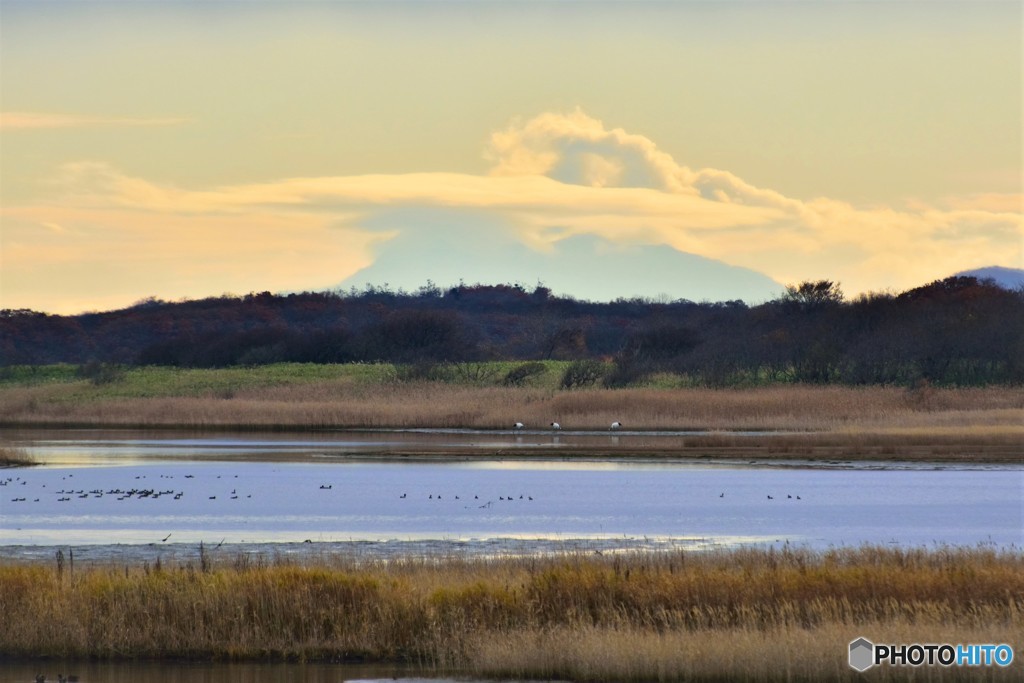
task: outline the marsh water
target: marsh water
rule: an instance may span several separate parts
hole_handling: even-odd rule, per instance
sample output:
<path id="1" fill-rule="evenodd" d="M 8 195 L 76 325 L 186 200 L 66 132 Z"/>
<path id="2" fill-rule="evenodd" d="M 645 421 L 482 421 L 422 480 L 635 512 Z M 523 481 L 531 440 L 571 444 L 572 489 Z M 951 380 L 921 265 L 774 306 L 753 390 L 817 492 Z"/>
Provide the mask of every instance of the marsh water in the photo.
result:
<path id="1" fill-rule="evenodd" d="M 321 554 L 363 559 L 406 557 L 481 557 L 572 552 L 681 551 L 746 544 L 773 545 L 789 543 L 816 548 L 867 543 L 907 546 L 968 545 L 1021 546 L 1024 470 L 1021 466 L 914 464 L 891 462 L 730 462 L 653 458 L 642 455 L 649 445 L 679 446 L 693 433 L 515 433 L 407 431 L 400 432 L 249 435 L 76 431 L 6 431 L 1 441 L 24 449 L 41 464 L 37 467 L 0 470 L 0 560 L 53 562 L 57 550 L 82 563 L 194 560 L 203 552 L 232 559 L 241 556 L 310 558 Z M 46 661 L 0 662 L 0 683 L 75 673 L 81 681 L 146 681 L 156 683 L 431 680 L 415 669 L 344 664 L 296 664 L 141 662 L 104 663 Z M 615 447 L 618 456 L 588 460 L 575 451 L 599 445 Z M 499 456 L 468 455 L 486 448 Z"/>
<path id="2" fill-rule="evenodd" d="M 631 443 L 684 440 L 689 433 L 662 434 L 437 432 L 401 432 L 246 435 L 115 432 L 8 432 L 4 439 L 25 449 L 41 466 L 0 472 L 0 554 L 8 558 L 52 557 L 54 547 L 73 547 L 79 558 L 191 557 L 202 543 L 221 552 L 274 553 L 344 552 L 366 557 L 531 554 L 572 550 L 691 549 L 752 543 L 790 543 L 820 548 L 867 543 L 929 546 L 934 544 L 1020 546 L 1024 467 L 848 462 L 718 462 L 645 458 Z M 572 448 L 612 439 L 621 446 L 619 458 L 586 459 L 572 454 Z M 517 446 L 549 444 L 550 455 L 516 458 Z M 500 457 L 465 456 L 470 446 L 505 453 Z M 423 452 L 423 457 L 389 457 L 395 450 Z"/>

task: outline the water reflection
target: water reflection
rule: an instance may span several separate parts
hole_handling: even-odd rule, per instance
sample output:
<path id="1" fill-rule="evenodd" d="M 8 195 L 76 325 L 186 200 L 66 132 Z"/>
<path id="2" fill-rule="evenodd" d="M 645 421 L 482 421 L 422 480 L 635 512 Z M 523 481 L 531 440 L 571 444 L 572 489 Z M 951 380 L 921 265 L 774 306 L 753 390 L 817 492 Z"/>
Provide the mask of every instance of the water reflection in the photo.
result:
<path id="1" fill-rule="evenodd" d="M 615 454 L 618 449 L 655 447 L 667 451 L 683 449 L 689 438 L 714 434 L 710 432 L 684 431 L 639 432 L 565 431 L 553 436 L 549 431 L 427 430 L 331 431 L 271 434 L 216 433 L 177 431 L 103 430 L 7 430 L 2 440 L 15 446 L 28 448 L 42 464 L 80 467 L 110 464 L 139 464 L 155 459 L 197 460 L 247 460 L 300 461 L 315 457 L 351 457 L 410 453 L 455 456 L 482 451 L 517 453 L 546 452 L 591 452 Z M 730 432 L 731 437 L 762 437 L 766 432 Z"/>
<path id="2" fill-rule="evenodd" d="M 135 565 L 145 562 L 184 566 L 198 564 L 202 554 L 213 562 L 258 564 L 285 561 L 292 563 L 346 562 L 357 563 L 415 559 L 479 559 L 601 554 L 606 555 L 635 552 L 682 552 L 765 542 L 764 538 L 731 536 L 712 538 L 573 538 L 561 540 L 519 538 L 500 538 L 477 540 L 368 541 L 227 543 L 199 546 L 199 542 L 170 544 L 140 543 L 98 544 L 82 545 L 66 538 L 54 538 L 50 544 L 0 546 L 0 554 L 5 562 L 52 563 L 57 550 L 73 556 L 77 567 Z"/>
<path id="3" fill-rule="evenodd" d="M 199 663 L 158 661 L 154 662 L 138 661 L 112 662 L 41 660 L 29 662 L 12 662 L 0 663 L 0 679 L 5 683 L 33 683 L 41 673 L 49 683 L 58 681 L 58 676 L 76 676 L 80 683 L 193 683 L 338 683 L 345 681 L 364 683 L 380 683 L 395 681 L 406 683 L 455 683 L 455 678 L 425 677 L 423 673 L 407 666 L 311 663 Z M 472 683 L 469 679 L 458 678 L 459 683 Z"/>

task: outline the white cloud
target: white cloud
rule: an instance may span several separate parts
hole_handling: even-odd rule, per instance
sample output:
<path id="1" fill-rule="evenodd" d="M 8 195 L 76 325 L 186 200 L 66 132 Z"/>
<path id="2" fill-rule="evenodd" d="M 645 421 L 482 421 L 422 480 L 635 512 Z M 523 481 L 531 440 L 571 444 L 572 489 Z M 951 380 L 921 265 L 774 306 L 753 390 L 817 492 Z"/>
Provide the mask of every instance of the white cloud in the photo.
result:
<path id="1" fill-rule="evenodd" d="M 274 254 L 288 253 L 288 244 L 295 240 L 303 254 L 326 222 L 365 246 L 383 236 L 372 220 L 384 210 L 438 208 L 488 214 L 500 219 L 524 242 L 540 250 L 572 234 L 596 234 L 618 244 L 661 244 L 760 271 L 781 282 L 826 278 L 840 281 L 848 293 L 910 287 L 972 266 L 1019 264 L 1024 222 L 1009 200 L 988 196 L 940 206 L 917 203 L 909 206 L 860 208 L 836 199 L 797 200 L 767 188 L 756 187 L 725 170 L 683 167 L 646 137 L 611 128 L 579 110 L 566 114 L 547 113 L 515 124 L 493 134 L 486 152 L 493 165 L 490 174 L 425 173 L 297 178 L 195 190 L 166 186 L 124 174 L 102 163 L 77 163 L 64 166 L 55 182 L 61 198 L 49 209 L 36 206 L 31 213 L 36 222 L 75 227 L 75 211 L 119 215 L 116 225 L 203 225 L 201 230 L 181 229 L 181 239 L 210 240 L 222 222 L 233 236 L 239 221 L 270 226 L 292 226 L 274 237 Z M 159 222 L 139 215 L 140 211 L 163 216 Z M 416 229 L 413 221 L 395 229 Z M 338 281 L 350 274 L 338 269 Z M 146 229 L 135 227 L 137 240 Z"/>
<path id="2" fill-rule="evenodd" d="M 585 174 L 580 172 L 580 167 L 587 159 L 602 158 L 621 167 L 619 187 L 643 187 L 676 193 L 685 193 L 691 184 L 690 171 L 677 165 L 669 155 L 659 150 L 653 142 L 644 136 L 626 133 L 623 129 L 606 129 L 601 122 L 578 109 L 568 114 L 544 113 L 525 122 L 516 122 L 504 130 L 493 133 L 485 156 L 494 163 L 491 176 L 508 176 L 547 175 L 571 184 L 587 184 Z"/>

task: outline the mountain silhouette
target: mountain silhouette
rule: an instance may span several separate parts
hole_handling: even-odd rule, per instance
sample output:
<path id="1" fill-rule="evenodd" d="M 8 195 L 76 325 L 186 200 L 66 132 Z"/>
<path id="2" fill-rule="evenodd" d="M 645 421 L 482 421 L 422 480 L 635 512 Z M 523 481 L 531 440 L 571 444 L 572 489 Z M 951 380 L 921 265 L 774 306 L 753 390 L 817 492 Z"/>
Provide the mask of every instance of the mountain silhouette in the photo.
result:
<path id="1" fill-rule="evenodd" d="M 997 285 L 1005 289 L 1016 290 L 1024 287 L 1024 269 L 1011 268 L 999 266 L 989 266 L 960 272 L 955 275 L 960 276 L 974 277 L 980 280 L 992 280 Z"/>
<path id="2" fill-rule="evenodd" d="M 413 291 L 430 281 L 438 285 L 520 283 L 530 287 L 540 282 L 558 294 L 594 301 L 604 301 L 636 297 L 718 301 L 743 300 L 749 303 L 759 303 L 777 297 L 784 289 L 779 283 L 758 272 L 678 250 L 666 245 L 619 246 L 600 237 L 589 235 L 567 237 L 555 243 L 549 251 L 537 251 L 501 231 L 469 230 L 461 226 L 453 229 L 406 231 L 386 243 L 373 264 L 357 272 L 341 283 L 342 288 L 363 288 L 368 285 Z"/>

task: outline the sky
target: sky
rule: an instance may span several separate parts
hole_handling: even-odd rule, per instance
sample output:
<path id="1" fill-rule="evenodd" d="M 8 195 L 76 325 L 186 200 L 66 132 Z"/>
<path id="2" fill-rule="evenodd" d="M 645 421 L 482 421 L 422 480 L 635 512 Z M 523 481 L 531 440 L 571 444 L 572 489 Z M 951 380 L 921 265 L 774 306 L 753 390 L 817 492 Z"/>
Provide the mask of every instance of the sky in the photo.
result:
<path id="1" fill-rule="evenodd" d="M 1022 3 L 1012 1 L 628 2 L 437 1 L 395 2 L 71 2 L 4 0 L 0 3 L 0 307 L 67 313 L 120 308 L 150 296 L 168 300 L 264 291 L 306 291 L 333 287 L 383 256 L 404 232 L 432 230 L 441 211 L 485 246 L 489 231 L 539 252 L 552 252 L 566 239 L 588 234 L 624 248 L 661 245 L 764 274 L 783 285 L 817 278 L 838 281 L 847 295 L 905 289 L 970 268 L 994 265 L 1024 268 L 1024 207 L 1022 203 Z"/>

